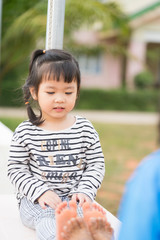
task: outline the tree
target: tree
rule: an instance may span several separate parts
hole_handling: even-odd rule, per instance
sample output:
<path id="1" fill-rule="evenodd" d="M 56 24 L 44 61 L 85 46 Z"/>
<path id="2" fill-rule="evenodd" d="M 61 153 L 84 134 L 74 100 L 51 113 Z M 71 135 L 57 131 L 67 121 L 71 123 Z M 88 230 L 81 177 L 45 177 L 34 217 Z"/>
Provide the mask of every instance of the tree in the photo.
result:
<path id="1" fill-rule="evenodd" d="M 7 73 L 13 69 L 16 69 L 26 62 L 31 51 L 32 51 L 36 48 L 44 48 L 45 44 L 46 24 L 47 4 L 47 0 L 35 0 L 34 3 L 30 0 L 26 1 L 27 0 L 4 0 L 3 15 L 2 48 L 2 61 L 1 66 L 0 81 L 4 78 Z M 113 28 L 118 27 L 121 31 L 120 36 L 125 36 L 128 30 L 126 22 L 126 17 L 121 10 L 118 5 L 113 2 L 107 3 L 102 3 L 96 0 L 86 0 L 82 2 L 73 0 L 66 0 L 65 20 L 64 35 L 64 49 L 70 49 L 71 43 L 76 47 L 78 47 L 73 40 L 72 35 L 75 30 L 80 29 L 83 25 L 88 26 L 92 28 L 94 23 L 99 22 L 101 23 L 101 27 L 100 31 L 106 31 Z"/>
<path id="2" fill-rule="evenodd" d="M 34 49 L 41 37 L 44 38 L 45 34 L 46 22 L 46 15 L 45 10 L 47 11 L 46 3 L 45 5 L 43 0 L 33 6 L 29 3 L 24 11 L 24 4 L 21 9 L 19 5 L 19 14 L 13 16 L 13 21 L 6 22 L 6 19 L 8 19 L 8 13 L 7 15 L 4 7 L 3 22 L 4 22 L 2 36 L 2 64 L 1 66 L 0 81 L 9 71 L 25 61 L 31 50 Z M 10 6 L 9 10 L 14 9 L 13 12 L 19 3 L 14 5 L 15 1 L 12 0 L 12 4 Z M 4 1 L 4 4 L 8 1 Z M 23 12 L 20 14 L 21 10 Z"/>

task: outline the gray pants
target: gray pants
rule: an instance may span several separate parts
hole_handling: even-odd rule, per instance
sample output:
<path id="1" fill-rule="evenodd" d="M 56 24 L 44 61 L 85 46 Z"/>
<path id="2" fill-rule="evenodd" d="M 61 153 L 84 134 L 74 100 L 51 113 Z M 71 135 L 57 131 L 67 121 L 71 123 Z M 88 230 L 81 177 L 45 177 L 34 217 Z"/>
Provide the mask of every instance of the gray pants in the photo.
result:
<path id="1" fill-rule="evenodd" d="M 20 209 L 20 216 L 23 224 L 28 227 L 36 230 L 37 238 L 39 240 L 56 240 L 56 229 L 55 212 L 53 208 L 47 207 L 47 209 L 43 210 L 39 204 L 34 204 L 25 197 L 21 200 Z M 79 217 L 80 216 L 82 216 L 82 210 L 79 206 L 77 209 Z M 69 201 L 68 197 L 64 197 L 63 196 L 62 201 Z"/>

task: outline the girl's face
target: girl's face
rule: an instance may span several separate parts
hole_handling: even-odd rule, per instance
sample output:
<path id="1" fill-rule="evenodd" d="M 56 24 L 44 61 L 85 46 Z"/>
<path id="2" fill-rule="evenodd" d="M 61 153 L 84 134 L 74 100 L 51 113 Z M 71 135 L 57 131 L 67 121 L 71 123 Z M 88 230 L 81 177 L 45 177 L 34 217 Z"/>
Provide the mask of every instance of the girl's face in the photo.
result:
<path id="1" fill-rule="evenodd" d="M 77 96 L 77 82 L 73 80 L 71 83 L 65 83 L 63 77 L 60 77 L 59 81 L 58 81 L 51 79 L 46 79 L 44 76 L 39 86 L 38 93 L 36 94 L 33 87 L 30 89 L 33 99 L 38 101 L 40 108 L 42 112 L 42 117 L 45 121 L 52 122 L 56 121 L 57 120 L 65 120 L 67 116 L 68 113 L 74 108 Z"/>

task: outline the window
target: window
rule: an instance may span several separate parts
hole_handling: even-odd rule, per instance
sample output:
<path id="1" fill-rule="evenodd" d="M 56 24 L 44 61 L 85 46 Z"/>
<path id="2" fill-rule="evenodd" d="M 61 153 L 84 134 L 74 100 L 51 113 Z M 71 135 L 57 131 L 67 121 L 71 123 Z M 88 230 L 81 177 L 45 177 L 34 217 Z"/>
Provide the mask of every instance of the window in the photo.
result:
<path id="1" fill-rule="evenodd" d="M 101 72 L 102 58 L 100 55 L 94 56 L 81 55 L 77 57 L 77 59 L 79 63 L 80 69 L 82 73 L 93 74 L 99 74 Z"/>

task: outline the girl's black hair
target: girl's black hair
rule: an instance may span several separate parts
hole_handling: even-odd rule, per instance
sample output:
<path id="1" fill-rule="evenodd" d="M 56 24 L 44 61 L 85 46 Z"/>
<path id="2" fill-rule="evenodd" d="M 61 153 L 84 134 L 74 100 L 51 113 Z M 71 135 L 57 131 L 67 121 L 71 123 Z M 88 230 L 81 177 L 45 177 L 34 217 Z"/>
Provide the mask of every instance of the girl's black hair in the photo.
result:
<path id="1" fill-rule="evenodd" d="M 25 102 L 27 106 L 27 111 L 29 119 L 34 125 L 39 125 L 44 121 L 42 118 L 42 113 L 40 109 L 39 108 L 40 113 L 38 117 L 33 110 L 29 101 L 31 98 L 30 88 L 33 86 L 36 94 L 38 93 L 39 86 L 42 80 L 43 76 L 47 77 L 49 80 L 51 75 L 55 80 L 59 81 L 61 76 L 63 77 L 65 82 L 69 83 L 73 81 L 74 80 L 76 80 L 77 84 L 77 94 L 79 94 L 81 78 L 80 73 L 78 62 L 76 60 L 71 54 L 66 51 L 57 49 L 44 50 L 38 49 L 40 50 L 35 50 L 32 54 L 29 67 L 29 74 L 23 87 L 24 99 Z"/>

